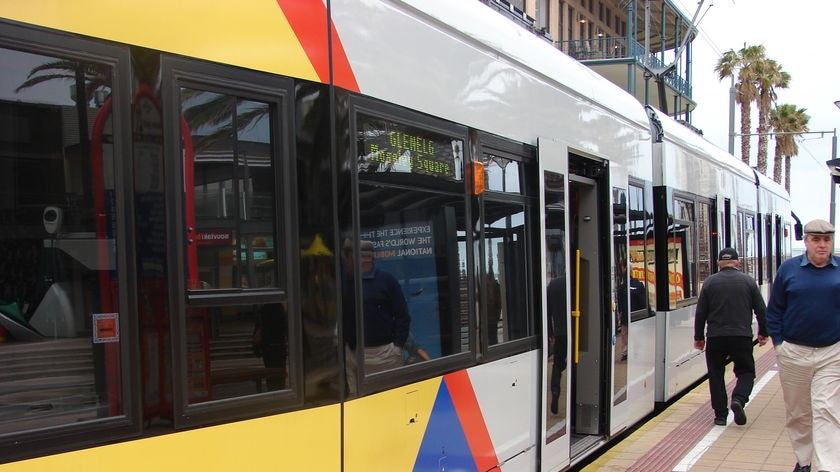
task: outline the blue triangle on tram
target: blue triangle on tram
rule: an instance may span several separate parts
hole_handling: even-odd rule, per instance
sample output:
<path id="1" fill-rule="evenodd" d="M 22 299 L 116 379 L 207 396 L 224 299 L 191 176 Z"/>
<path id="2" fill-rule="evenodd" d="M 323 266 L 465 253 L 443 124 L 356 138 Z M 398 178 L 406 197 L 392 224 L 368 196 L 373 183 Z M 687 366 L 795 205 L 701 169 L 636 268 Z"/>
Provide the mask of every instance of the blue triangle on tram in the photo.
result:
<path id="1" fill-rule="evenodd" d="M 414 471 L 440 471 L 477 472 L 477 467 L 473 458 L 464 432 L 445 382 L 441 382 L 437 397 L 431 412 L 428 425 L 415 462 Z"/>

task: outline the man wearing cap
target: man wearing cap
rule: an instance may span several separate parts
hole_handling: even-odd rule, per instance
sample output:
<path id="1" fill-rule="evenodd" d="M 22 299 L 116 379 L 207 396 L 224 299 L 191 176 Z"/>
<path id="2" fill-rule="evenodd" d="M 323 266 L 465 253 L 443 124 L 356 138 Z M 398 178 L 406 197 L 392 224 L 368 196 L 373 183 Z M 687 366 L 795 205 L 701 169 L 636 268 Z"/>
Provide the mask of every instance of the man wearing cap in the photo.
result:
<path id="1" fill-rule="evenodd" d="M 720 271 L 704 280 L 699 297 L 695 315 L 694 348 L 705 351 L 712 408 L 715 415 L 714 421 L 716 425 L 725 426 L 728 414 L 727 395 L 724 376 L 727 359 L 732 359 L 737 380 L 732 393 L 731 407 L 736 425 L 746 424 L 745 407 L 752 391 L 755 377 L 755 364 L 753 355 L 752 320 L 754 314 L 758 322 L 758 339 L 760 345 L 765 345 L 768 335 L 765 321 L 766 307 L 759 289 L 754 279 L 740 271 L 740 262 L 737 251 L 732 248 L 724 248 L 719 252 L 717 264 Z"/>
<path id="2" fill-rule="evenodd" d="M 359 244 L 359 273 L 361 274 L 363 295 L 363 330 L 365 374 L 369 374 L 403 366 L 403 349 L 409 336 L 410 318 L 405 297 L 398 281 L 393 275 L 376 267 L 374 263 L 374 242 L 362 240 Z M 351 240 L 346 240 L 343 248 L 345 276 L 342 289 L 343 330 L 346 343 L 347 382 L 350 392 L 355 394 L 357 385 L 357 367 L 355 353 L 357 346 L 354 270 Z"/>
<path id="3" fill-rule="evenodd" d="M 788 259 L 778 269 L 769 300 L 767 316 L 768 330 L 774 344 L 786 409 L 786 426 L 797 462 L 794 472 L 810 472 L 813 464 L 817 464 L 815 471 L 840 471 L 840 375 L 840 266 L 834 253 L 834 225 L 819 219 L 808 222 L 804 228 L 805 254 Z"/>

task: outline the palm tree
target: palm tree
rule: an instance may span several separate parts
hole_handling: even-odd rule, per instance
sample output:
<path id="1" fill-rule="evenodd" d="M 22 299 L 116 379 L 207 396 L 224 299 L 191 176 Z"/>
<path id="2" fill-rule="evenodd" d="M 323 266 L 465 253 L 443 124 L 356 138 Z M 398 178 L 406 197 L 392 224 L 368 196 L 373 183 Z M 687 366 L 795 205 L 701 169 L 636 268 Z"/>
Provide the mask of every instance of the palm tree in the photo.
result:
<path id="1" fill-rule="evenodd" d="M 770 125 L 776 134 L 775 139 L 774 173 L 773 180 L 781 184 L 782 160 L 784 156 L 785 189 L 790 193 L 790 178 L 791 158 L 798 154 L 798 146 L 795 139 L 800 132 L 807 132 L 810 118 L 805 108 L 799 108 L 791 104 L 781 104 L 771 111 L 769 119 Z"/>
<path id="2" fill-rule="evenodd" d="M 772 59 L 764 59 L 755 62 L 752 66 L 759 91 L 758 104 L 758 131 L 759 135 L 758 140 L 757 165 L 758 171 L 766 175 L 767 171 L 768 136 L 770 115 L 772 111 L 772 105 L 776 98 L 775 88 L 787 88 L 791 79 L 790 74 L 782 70 L 782 66 Z"/>
<path id="3" fill-rule="evenodd" d="M 740 105 L 741 111 L 741 160 L 749 165 L 750 157 L 751 103 L 759 98 L 759 90 L 753 68 L 754 63 L 765 59 L 765 49 L 763 45 L 747 46 L 737 51 L 731 49 L 723 54 L 715 68 L 720 81 L 730 77 L 738 77 L 735 84 L 736 94 L 736 102 Z"/>

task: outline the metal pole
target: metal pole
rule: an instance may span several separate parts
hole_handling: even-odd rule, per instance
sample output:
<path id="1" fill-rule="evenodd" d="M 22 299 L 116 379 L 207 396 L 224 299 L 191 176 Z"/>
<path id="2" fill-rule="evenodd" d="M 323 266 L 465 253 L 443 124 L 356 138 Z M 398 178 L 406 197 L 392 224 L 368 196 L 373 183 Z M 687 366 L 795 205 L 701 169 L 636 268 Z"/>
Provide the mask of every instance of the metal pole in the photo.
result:
<path id="1" fill-rule="evenodd" d="M 836 204 L 835 201 L 835 186 L 832 174 L 829 176 L 830 180 L 830 211 L 829 220 L 832 225 L 834 225 L 835 221 Z"/>
<path id="2" fill-rule="evenodd" d="M 836 192 L 836 186 L 834 182 L 834 176 L 832 172 L 829 173 L 830 183 L 830 217 L 829 222 L 833 225 L 835 224 L 836 204 L 835 194 Z M 832 138 L 832 160 L 835 160 L 837 157 L 837 141 L 836 128 L 834 134 Z"/>
<path id="3" fill-rule="evenodd" d="M 730 154 L 734 156 L 735 142 L 735 113 L 736 91 L 734 81 L 734 73 L 731 77 L 731 84 L 729 94 L 729 143 L 728 141 L 729 148 L 728 150 Z"/>

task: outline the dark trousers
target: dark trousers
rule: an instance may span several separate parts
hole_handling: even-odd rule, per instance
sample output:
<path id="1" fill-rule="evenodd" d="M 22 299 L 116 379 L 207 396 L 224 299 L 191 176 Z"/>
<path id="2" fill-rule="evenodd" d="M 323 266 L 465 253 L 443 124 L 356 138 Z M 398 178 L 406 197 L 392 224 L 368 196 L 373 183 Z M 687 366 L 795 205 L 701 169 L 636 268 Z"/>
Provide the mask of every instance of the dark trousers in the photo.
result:
<path id="1" fill-rule="evenodd" d="M 745 406 L 748 401 L 753 387 L 755 376 L 755 364 L 753 354 L 753 342 L 751 337 L 734 336 L 707 337 L 705 351 L 712 407 L 717 417 L 726 417 L 728 413 L 727 395 L 724 377 L 726 362 L 731 359 L 734 365 L 734 372 L 737 379 L 732 394 L 732 400 L 739 399 Z"/>

